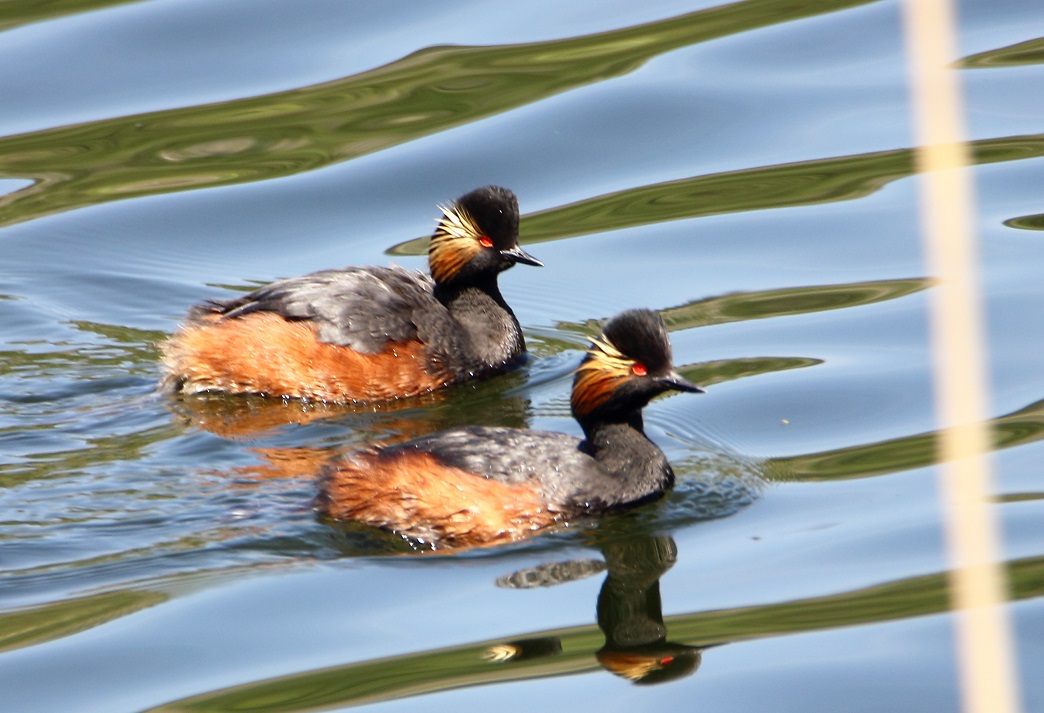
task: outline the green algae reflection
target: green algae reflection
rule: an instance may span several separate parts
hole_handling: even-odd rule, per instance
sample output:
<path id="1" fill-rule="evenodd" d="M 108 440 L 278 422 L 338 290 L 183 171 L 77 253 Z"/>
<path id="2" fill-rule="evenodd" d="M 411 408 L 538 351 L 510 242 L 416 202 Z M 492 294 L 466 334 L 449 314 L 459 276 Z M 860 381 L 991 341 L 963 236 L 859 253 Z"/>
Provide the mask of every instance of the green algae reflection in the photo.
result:
<path id="1" fill-rule="evenodd" d="M 870 0 L 748 0 L 613 31 L 540 43 L 479 47 L 430 47 L 384 66 L 334 81 L 268 95 L 103 120 L 8 137 L 0 139 L 0 177 L 31 179 L 32 185 L 0 198 L 0 226 L 118 199 L 280 177 L 355 158 L 523 106 L 578 87 L 627 74 L 664 52 L 765 26 L 866 4 Z"/>
<path id="2" fill-rule="evenodd" d="M 765 466 L 770 477 L 780 480 L 811 481 L 844 480 L 882 475 L 929 466 L 937 462 L 937 432 L 928 432 L 903 437 L 816 453 L 772 459 Z M 1013 412 L 989 420 L 993 448 L 997 449 L 1014 447 L 1044 439 L 1044 400 L 1039 400 Z"/>
<path id="3" fill-rule="evenodd" d="M 17 611 L 0 614 L 0 651 L 32 646 L 81 632 L 166 601 L 169 597 L 162 592 L 138 591 L 127 589 L 51 603 Z"/>
<path id="4" fill-rule="evenodd" d="M 487 653 L 503 641 L 493 640 L 304 672 L 206 693 L 155 707 L 151 713 L 257 713 L 278 711 L 293 713 L 367 704 L 467 687 L 598 671 L 595 653 L 605 641 L 600 629 L 591 625 L 528 633 L 525 639 L 558 638 L 562 651 L 551 658 L 502 664 L 491 661 Z M 941 614 L 949 610 L 946 573 L 933 573 L 836 594 L 771 604 L 691 613 L 663 618 L 672 640 L 703 648 L 744 641 Z M 1015 560 L 1007 564 L 1012 599 L 1029 599 L 1044 596 L 1044 557 Z"/>
<path id="5" fill-rule="evenodd" d="M 909 148 L 797 162 L 692 177 L 631 188 L 582 200 L 524 216 L 520 228 L 522 244 L 530 244 L 665 222 L 732 213 L 809 205 L 859 199 L 872 194 L 894 181 L 912 176 L 914 172 L 913 152 Z M 974 163 L 982 164 L 1044 157 L 1044 134 L 983 140 L 971 143 Z M 427 237 L 398 244 L 389 250 L 390 254 L 417 255 L 427 252 Z"/>

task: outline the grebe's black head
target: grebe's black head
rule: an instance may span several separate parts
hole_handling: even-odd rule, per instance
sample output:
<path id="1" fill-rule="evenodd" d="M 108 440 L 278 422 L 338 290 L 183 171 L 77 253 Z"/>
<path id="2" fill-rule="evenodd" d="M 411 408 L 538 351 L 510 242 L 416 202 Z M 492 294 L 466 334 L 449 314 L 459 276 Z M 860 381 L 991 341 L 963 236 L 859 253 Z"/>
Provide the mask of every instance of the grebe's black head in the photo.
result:
<path id="1" fill-rule="evenodd" d="M 701 651 L 697 648 L 665 641 L 659 644 L 625 649 L 611 649 L 606 647 L 596 652 L 597 661 L 608 671 L 639 685 L 648 685 L 673 681 L 691 675 L 699 668 L 702 658 Z"/>
<path id="2" fill-rule="evenodd" d="M 627 310 L 614 318 L 605 326 L 600 338 L 594 339 L 575 375 L 571 401 L 573 416 L 582 423 L 592 420 L 612 420 L 625 419 L 645 406 L 653 397 L 670 390 L 701 393 L 702 389 L 673 370 L 671 347 L 665 324 L 659 314 L 650 310 Z"/>
<path id="3" fill-rule="evenodd" d="M 457 281 L 476 281 L 493 277 L 517 263 L 542 266 L 541 262 L 524 252 L 518 242 L 519 209 L 516 197 L 511 190 L 495 186 L 487 186 L 467 193 L 448 206 L 439 206 L 443 213 L 429 246 L 429 266 L 433 279 L 441 285 Z"/>

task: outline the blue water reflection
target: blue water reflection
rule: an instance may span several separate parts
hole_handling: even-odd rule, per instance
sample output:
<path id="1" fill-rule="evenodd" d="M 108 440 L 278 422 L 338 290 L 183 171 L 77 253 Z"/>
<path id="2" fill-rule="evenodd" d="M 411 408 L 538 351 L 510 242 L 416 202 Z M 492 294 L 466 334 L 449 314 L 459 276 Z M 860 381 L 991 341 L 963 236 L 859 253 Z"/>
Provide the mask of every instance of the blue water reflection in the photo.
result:
<path id="1" fill-rule="evenodd" d="M 899 3 L 847 0 L 563 4 L 264 2 L 92 2 L 61 4 L 13 0 L 0 13 L 0 365 L 0 690 L 12 711 L 307 710 L 380 704 L 382 710 L 546 707 L 954 711 L 958 695 L 937 494 L 926 304 L 934 292 L 920 246 Z M 281 277 L 344 264 L 402 264 L 419 269 L 438 203 L 490 182 L 512 187 L 522 202 L 522 236 L 547 267 L 507 273 L 500 282 L 526 333 L 533 359 L 521 372 L 428 399 L 370 408 L 215 397 L 173 401 L 156 393 L 158 348 L 190 304 Z M 423 556 L 377 532 L 326 527 L 310 512 L 314 472 L 331 453 L 472 422 L 578 432 L 567 411 L 570 373 L 599 320 L 636 305 L 663 311 L 683 373 L 709 386 L 705 397 L 657 400 L 647 410 L 647 430 L 676 466 L 679 488 L 661 503 L 488 552 Z M 960 75 L 967 95 L 990 350 L 997 489 L 1027 710 L 1044 698 L 1039 639 L 1043 494 L 1037 473 L 1044 427 L 1042 220 L 1044 82 L 1038 2 L 962 2 Z M 612 617 L 682 647 L 651 662 L 632 651 L 601 657 Z M 660 686 L 633 686 L 623 674 L 684 658 L 701 649 L 701 665 Z M 607 615 L 606 587 L 642 616 Z"/>

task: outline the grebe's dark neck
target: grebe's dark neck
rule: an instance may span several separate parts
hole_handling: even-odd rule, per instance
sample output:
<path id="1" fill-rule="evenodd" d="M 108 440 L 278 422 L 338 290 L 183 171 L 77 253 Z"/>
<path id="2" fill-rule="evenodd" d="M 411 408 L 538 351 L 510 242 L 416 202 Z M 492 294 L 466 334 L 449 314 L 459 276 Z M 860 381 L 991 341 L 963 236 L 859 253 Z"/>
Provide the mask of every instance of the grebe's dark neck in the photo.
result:
<path id="1" fill-rule="evenodd" d="M 677 547 L 669 536 L 652 537 L 641 535 L 632 539 L 611 541 L 602 548 L 608 571 L 597 601 L 597 621 L 606 638 L 606 649 L 628 649 L 662 643 L 666 639 L 667 631 L 663 621 L 659 579 L 677 560 Z"/>
<path id="2" fill-rule="evenodd" d="M 602 500 L 611 503 L 635 503 L 657 498 L 674 485 L 674 473 L 662 451 L 645 436 L 641 411 L 637 410 L 613 419 L 587 419 L 579 421 L 585 433 L 583 447 L 616 481 L 616 492 L 602 494 Z"/>
<path id="3" fill-rule="evenodd" d="M 499 366 L 516 358 L 526 351 L 520 324 L 503 298 L 495 275 L 488 278 L 437 284 L 434 290 L 434 297 L 445 306 L 466 336 L 473 357 L 480 365 Z"/>

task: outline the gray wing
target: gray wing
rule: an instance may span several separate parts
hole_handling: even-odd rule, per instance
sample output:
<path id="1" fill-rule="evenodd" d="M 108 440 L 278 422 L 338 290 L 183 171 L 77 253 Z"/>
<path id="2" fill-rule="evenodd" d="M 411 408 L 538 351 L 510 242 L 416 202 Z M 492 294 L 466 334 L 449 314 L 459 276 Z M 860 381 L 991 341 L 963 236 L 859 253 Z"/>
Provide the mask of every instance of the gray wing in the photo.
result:
<path id="1" fill-rule="evenodd" d="M 427 341 L 428 332 L 439 331 L 450 318 L 446 308 L 433 297 L 433 281 L 426 275 L 397 266 L 386 267 L 352 267 L 336 270 L 327 270 L 275 282 L 234 300 L 213 303 L 201 309 L 230 319 L 256 312 L 272 312 L 292 320 L 308 320 L 316 323 L 320 341 L 350 348 L 363 353 L 380 352 L 388 341 Z"/>
<path id="2" fill-rule="evenodd" d="M 465 427 L 421 437 L 389 449 L 416 449 L 430 452 L 446 464 L 505 483 L 521 483 L 536 479 L 546 484 L 569 480 L 590 469 L 601 470 L 594 459 L 582 450 L 580 440 L 562 433 L 495 427 Z"/>

